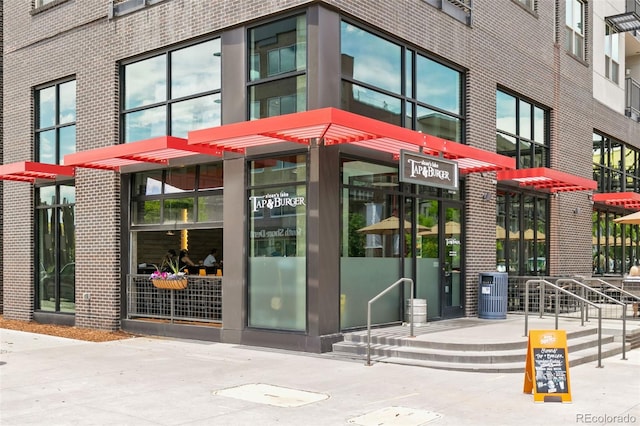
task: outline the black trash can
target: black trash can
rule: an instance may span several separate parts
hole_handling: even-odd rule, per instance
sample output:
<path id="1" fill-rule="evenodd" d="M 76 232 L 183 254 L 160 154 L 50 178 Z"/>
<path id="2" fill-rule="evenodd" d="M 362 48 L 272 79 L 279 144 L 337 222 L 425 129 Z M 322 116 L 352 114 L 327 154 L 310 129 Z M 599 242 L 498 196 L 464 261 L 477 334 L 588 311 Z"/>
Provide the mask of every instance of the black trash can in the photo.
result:
<path id="1" fill-rule="evenodd" d="M 479 281 L 478 314 L 479 318 L 488 319 L 506 319 L 507 309 L 508 274 L 503 272 L 483 272 L 479 274 Z"/>

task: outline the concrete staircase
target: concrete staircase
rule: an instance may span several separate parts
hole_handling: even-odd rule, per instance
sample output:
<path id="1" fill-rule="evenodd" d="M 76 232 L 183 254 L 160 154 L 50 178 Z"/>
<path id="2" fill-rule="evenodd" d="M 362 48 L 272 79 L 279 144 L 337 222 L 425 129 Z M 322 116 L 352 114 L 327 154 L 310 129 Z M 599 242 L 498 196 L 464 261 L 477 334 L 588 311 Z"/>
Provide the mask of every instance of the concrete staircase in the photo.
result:
<path id="1" fill-rule="evenodd" d="M 373 329 L 371 337 L 371 361 L 400 364 L 458 371 L 500 373 L 522 373 L 525 367 L 527 344 L 526 338 L 516 336 L 512 339 L 506 337 L 500 342 L 482 342 L 481 338 L 466 342 L 452 342 L 442 338 L 430 340 L 427 334 L 417 338 L 409 338 L 407 327 L 394 327 L 390 329 Z M 570 367 L 598 360 L 598 341 L 597 328 L 591 327 L 567 332 Z M 333 344 L 333 355 L 366 361 L 367 347 L 367 332 L 365 330 L 345 334 L 344 341 Z M 622 343 L 620 335 L 616 336 L 616 330 L 603 330 L 602 339 L 602 359 L 622 354 Z M 477 333 L 483 333 L 482 327 L 478 327 Z M 416 328 L 416 335 L 420 335 L 420 329 Z M 632 349 L 628 342 L 627 350 Z"/>

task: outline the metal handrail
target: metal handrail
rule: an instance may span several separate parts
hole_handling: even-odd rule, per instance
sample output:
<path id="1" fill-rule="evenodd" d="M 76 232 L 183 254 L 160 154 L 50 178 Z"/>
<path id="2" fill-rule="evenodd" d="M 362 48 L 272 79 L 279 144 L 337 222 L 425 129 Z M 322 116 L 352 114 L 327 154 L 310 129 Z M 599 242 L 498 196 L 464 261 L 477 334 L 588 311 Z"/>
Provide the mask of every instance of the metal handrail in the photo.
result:
<path id="1" fill-rule="evenodd" d="M 640 301 L 640 296 L 634 294 L 627 291 L 622 288 L 603 280 L 599 278 L 587 278 L 583 280 L 589 282 L 595 281 L 605 285 L 608 287 L 629 297 L 637 300 Z"/>
<path id="2" fill-rule="evenodd" d="M 559 292 L 564 293 L 597 309 L 598 313 L 598 368 L 602 367 L 601 363 L 602 355 L 602 310 L 600 306 L 563 288 L 543 279 L 536 280 L 529 280 L 525 282 L 525 325 L 524 336 L 528 337 L 528 318 L 529 296 L 529 284 L 536 283 L 540 284 L 540 300 L 538 305 L 541 319 L 544 311 L 544 294 L 545 286 L 549 286 L 557 291 L 555 293 L 556 298 L 555 303 L 555 329 L 558 330 L 559 298 Z M 584 319 L 581 314 L 582 325 L 584 325 Z"/>
<path id="3" fill-rule="evenodd" d="M 576 284 L 581 288 L 582 292 L 581 297 L 585 298 L 585 291 L 590 291 L 598 295 L 603 298 L 608 300 L 614 303 L 622 306 L 622 359 L 626 361 L 626 303 L 619 301 L 612 297 L 606 294 L 599 291 L 588 285 L 578 281 L 574 279 L 558 279 L 556 282 L 557 286 L 563 283 L 572 284 Z M 581 316 L 582 314 L 582 305 L 581 307 Z"/>
<path id="4" fill-rule="evenodd" d="M 368 302 L 367 311 L 367 360 L 366 365 L 369 366 L 371 365 L 370 357 L 371 335 L 371 309 L 373 302 L 377 301 L 381 297 L 402 282 L 406 282 L 410 283 L 410 306 L 409 315 L 410 333 L 410 337 L 414 337 L 413 314 L 414 293 L 413 290 L 414 289 L 413 280 L 409 278 L 401 278 L 392 284 L 373 298 Z"/>

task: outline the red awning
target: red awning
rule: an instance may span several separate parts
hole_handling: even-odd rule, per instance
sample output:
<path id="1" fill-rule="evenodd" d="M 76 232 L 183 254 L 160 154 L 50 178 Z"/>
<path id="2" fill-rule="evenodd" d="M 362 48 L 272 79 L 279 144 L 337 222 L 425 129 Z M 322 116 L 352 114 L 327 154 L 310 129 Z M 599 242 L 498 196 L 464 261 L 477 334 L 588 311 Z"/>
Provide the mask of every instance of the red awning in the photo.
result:
<path id="1" fill-rule="evenodd" d="M 9 180 L 16 181 L 33 182 L 37 179 L 42 179 L 55 180 L 58 176 L 73 177 L 75 174 L 75 169 L 67 165 L 60 165 L 35 162 L 18 162 L 2 165 L 0 165 L 0 180 Z"/>
<path id="2" fill-rule="evenodd" d="M 315 110 L 232 124 L 189 132 L 188 139 L 190 145 L 205 145 L 216 149 L 219 156 L 225 151 L 244 153 L 249 148 L 284 142 L 290 142 L 308 145 L 314 140 L 323 141 L 324 146 L 347 143 L 393 154 L 398 157 L 401 149 L 418 152 L 455 160 L 459 163 L 460 173 L 466 173 L 515 169 L 515 162 L 513 158 L 450 141 L 334 108 L 324 108 Z"/>
<path id="3" fill-rule="evenodd" d="M 599 203 L 609 205 L 618 206 L 622 207 L 626 209 L 635 209 L 640 210 L 640 193 L 630 192 L 615 192 L 613 193 L 594 193 L 592 199 L 594 203 Z"/>
<path id="4" fill-rule="evenodd" d="M 100 148 L 69 154 L 64 157 L 65 164 L 77 167 L 102 169 L 119 171 L 121 167 L 126 166 L 145 163 L 153 163 L 167 165 L 169 160 L 199 154 L 215 155 L 216 150 L 206 146 L 189 145 L 186 139 L 169 136 L 155 138 L 134 142 Z"/>
<path id="5" fill-rule="evenodd" d="M 503 182 L 507 182 L 511 181 L 522 187 L 528 186 L 534 189 L 551 193 L 560 192 L 590 190 L 594 190 L 598 187 L 596 181 L 543 167 L 531 168 L 512 170 L 499 171 L 497 175 L 497 180 Z"/>

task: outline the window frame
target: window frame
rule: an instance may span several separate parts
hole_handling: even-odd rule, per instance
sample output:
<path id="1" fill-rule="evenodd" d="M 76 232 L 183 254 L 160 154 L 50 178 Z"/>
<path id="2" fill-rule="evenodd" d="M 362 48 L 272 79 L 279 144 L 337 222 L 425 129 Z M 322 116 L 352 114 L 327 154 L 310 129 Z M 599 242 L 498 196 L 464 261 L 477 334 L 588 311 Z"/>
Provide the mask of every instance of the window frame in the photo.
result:
<path id="1" fill-rule="evenodd" d="M 551 112 L 550 108 L 534 102 L 529 99 L 507 90 L 499 86 L 496 90 L 496 121 L 498 120 L 498 92 L 515 99 L 515 109 L 514 114 L 515 124 L 515 132 L 508 130 L 499 128 L 496 122 L 496 138 L 500 135 L 507 139 L 513 139 L 515 146 L 515 152 L 511 155 L 505 152 L 500 152 L 499 147 L 496 140 L 496 152 L 515 158 L 516 162 L 517 168 L 522 168 L 523 160 L 522 145 L 530 145 L 528 156 L 533 159 L 527 168 L 536 167 L 550 167 L 550 152 L 551 148 L 550 139 L 550 116 Z M 529 137 L 523 136 L 521 129 L 522 125 L 521 114 L 521 107 L 524 103 L 530 106 L 530 120 L 528 128 L 530 133 Z M 536 113 L 541 111 L 543 115 L 542 143 L 536 134 Z M 540 151 L 544 157 L 543 164 L 539 164 L 535 159 Z"/>
<path id="2" fill-rule="evenodd" d="M 77 81 L 75 76 L 36 86 L 33 93 L 34 105 L 34 121 L 33 125 L 34 133 L 34 160 L 40 162 L 44 162 L 40 152 L 42 147 L 41 141 L 44 134 L 50 132 L 54 132 L 54 139 L 53 143 L 55 152 L 54 157 L 54 162 L 45 162 L 48 164 L 63 164 L 64 157 L 61 153 L 61 131 L 73 128 L 74 135 L 73 150 L 69 152 L 65 150 L 65 155 L 76 152 L 76 144 L 77 102 Z M 73 105 L 73 120 L 61 122 L 61 100 L 60 87 L 71 82 L 74 82 Z M 52 125 L 41 125 L 40 121 L 42 116 L 41 94 L 46 90 L 53 88 L 54 92 L 53 113 L 54 121 Z"/>
<path id="3" fill-rule="evenodd" d="M 586 61 L 586 31 L 587 3 L 582 0 L 566 0 L 565 3 L 565 47 L 568 53 L 581 60 Z M 580 18 L 578 23 L 575 19 L 577 5 L 579 8 Z M 581 42 L 581 46 L 577 46 L 576 40 L 579 38 Z"/>
<path id="4" fill-rule="evenodd" d="M 620 64 L 619 59 L 620 55 L 619 44 L 619 35 L 615 31 L 612 26 L 605 22 L 605 38 L 604 42 L 605 64 L 605 77 L 617 85 L 619 85 L 620 80 L 619 76 L 620 72 Z M 613 58 L 617 58 L 617 60 Z"/>
<path id="5" fill-rule="evenodd" d="M 245 82 L 246 86 L 247 104 L 245 113 L 248 120 L 270 117 L 271 108 L 269 106 L 269 101 L 279 98 L 294 98 L 295 112 L 307 111 L 308 107 L 308 71 L 309 61 L 308 54 L 309 32 L 309 17 L 307 12 L 297 12 L 283 16 L 279 16 L 275 19 L 259 23 L 246 28 L 246 75 Z M 253 31 L 289 20 L 297 21 L 302 18 L 304 19 L 304 42 L 299 42 L 300 36 L 296 25 L 296 40 L 270 49 L 264 49 L 265 61 L 261 62 L 260 52 L 255 50 L 253 44 Z M 294 60 L 293 69 L 282 70 L 281 61 L 283 50 L 293 47 L 293 56 Z M 277 87 L 278 83 L 286 84 L 293 81 L 296 89 L 294 93 L 276 92 L 283 87 Z M 278 51 L 278 68 L 277 72 L 271 72 L 271 53 Z M 255 94 L 262 88 L 270 86 L 277 88 L 265 97 L 259 97 Z M 298 58 L 302 44 L 304 48 L 304 64 L 298 64 Z M 299 96 L 302 89 L 304 90 L 304 105 L 302 105 Z M 267 39 L 275 39 L 274 43 L 278 43 L 277 34 Z M 261 76 L 264 64 L 266 72 L 265 76 Z M 267 115 L 262 114 L 263 106 Z M 280 107 L 279 116 L 283 113 Z"/>
<path id="6" fill-rule="evenodd" d="M 74 299 L 71 307 L 62 308 L 62 273 L 66 266 L 75 262 L 75 223 L 73 223 L 73 247 L 66 247 L 66 251 L 61 250 L 61 246 L 64 242 L 62 236 L 60 222 L 65 220 L 65 209 L 71 209 L 71 218 L 75 217 L 75 186 L 74 182 L 66 183 L 60 183 L 41 185 L 35 188 L 34 209 L 35 222 L 34 229 L 35 240 L 34 257 L 37 266 L 34 271 L 34 284 L 35 288 L 34 309 L 39 311 L 57 313 L 75 313 L 75 272 L 73 278 L 74 282 L 73 289 Z M 49 243 L 53 256 L 53 275 L 48 275 L 40 251 L 41 247 L 46 246 L 46 236 L 42 235 L 43 230 L 39 218 L 39 213 L 51 209 L 51 222 L 56 224 L 49 235 L 53 237 Z M 54 304 L 53 309 L 43 309 L 42 304 L 46 292 L 40 284 L 45 278 L 53 279 L 54 291 Z M 54 200 L 49 204 L 40 202 L 40 194 L 43 188 L 52 188 L 54 192 Z M 74 201 L 64 202 L 62 190 L 63 187 L 73 188 Z M 63 251 L 70 257 L 64 262 L 61 258 Z"/>
<path id="7" fill-rule="evenodd" d="M 218 225 L 222 223 L 223 219 L 215 220 L 200 221 L 199 200 L 214 196 L 224 197 L 224 180 L 221 186 L 213 188 L 199 188 L 202 181 L 202 170 L 204 166 L 214 165 L 222 165 L 221 161 L 191 166 L 195 169 L 193 176 L 192 190 L 172 191 L 167 190 L 168 182 L 171 178 L 171 172 L 173 168 L 144 172 L 132 173 L 130 177 L 131 192 L 130 201 L 130 230 L 135 231 L 154 229 L 163 229 L 169 226 L 179 229 L 186 226 L 190 229 L 205 226 Z M 146 173 L 155 173 L 160 173 L 160 189 L 159 193 L 143 194 L 137 193 L 135 187 L 137 177 Z M 147 223 L 143 221 L 136 221 L 136 214 L 134 210 L 139 204 L 143 204 L 147 202 L 158 202 L 160 206 L 158 221 Z M 192 220 L 179 220 L 166 210 L 166 202 L 175 203 L 181 200 L 193 200 Z M 174 170 L 183 171 L 182 167 Z M 224 179 L 224 172 L 221 177 Z"/>
<path id="8" fill-rule="evenodd" d="M 212 56 L 219 58 L 220 63 L 218 71 L 220 78 L 219 87 L 173 97 L 172 90 L 173 78 L 172 74 L 173 54 L 177 52 L 218 40 L 221 54 L 222 42 L 220 34 L 188 43 L 174 45 L 152 53 L 121 61 L 119 65 L 120 72 L 119 76 L 120 92 L 119 107 L 120 133 L 119 137 L 120 143 L 128 143 L 147 139 L 145 138 L 139 139 L 133 138 L 129 140 L 127 136 L 128 129 L 127 117 L 137 113 L 146 112 L 161 108 L 164 121 L 163 135 L 154 135 L 150 137 L 163 136 L 174 136 L 173 106 L 186 102 L 205 99 L 213 96 L 213 102 L 218 105 L 218 126 L 221 125 L 222 97 L 222 54 Z M 162 57 L 165 57 L 162 81 L 164 85 L 163 99 L 127 108 L 127 82 L 126 73 L 127 67 Z M 207 124 L 202 127 L 214 127 L 216 126 Z"/>
<path id="9" fill-rule="evenodd" d="M 389 99 L 399 102 L 399 112 L 397 116 L 392 110 L 384 116 L 370 116 L 372 117 L 396 125 L 416 130 L 420 121 L 418 111 L 422 109 L 451 118 L 456 124 L 456 138 L 445 138 L 461 143 L 466 143 L 466 83 L 467 77 L 465 69 L 451 62 L 445 61 L 426 51 L 417 49 L 399 39 L 391 38 L 360 22 L 342 16 L 340 23 L 342 40 L 342 25 L 352 26 L 363 32 L 399 47 L 398 63 L 400 84 L 398 90 L 378 86 L 371 82 L 361 80 L 341 72 L 341 99 L 342 109 L 351 110 L 344 102 L 344 92 L 347 87 L 353 88 L 358 87 L 378 96 L 380 100 Z M 419 99 L 418 94 L 418 74 L 419 60 L 431 61 L 435 64 L 457 73 L 458 80 L 458 87 L 457 112 Z M 344 53 L 341 40 L 340 55 Z M 387 105 L 395 105 L 390 102 L 386 102 Z M 441 134 L 437 134 L 438 137 L 445 137 Z"/>

